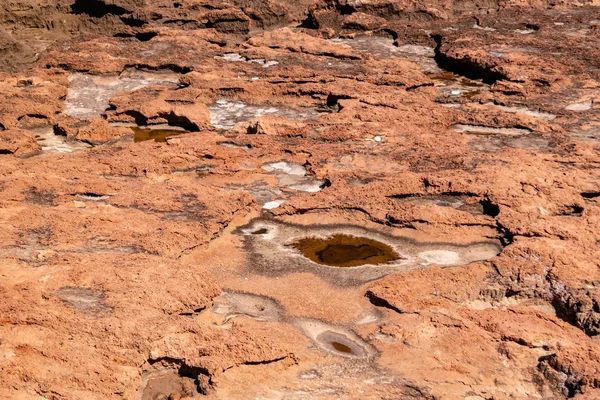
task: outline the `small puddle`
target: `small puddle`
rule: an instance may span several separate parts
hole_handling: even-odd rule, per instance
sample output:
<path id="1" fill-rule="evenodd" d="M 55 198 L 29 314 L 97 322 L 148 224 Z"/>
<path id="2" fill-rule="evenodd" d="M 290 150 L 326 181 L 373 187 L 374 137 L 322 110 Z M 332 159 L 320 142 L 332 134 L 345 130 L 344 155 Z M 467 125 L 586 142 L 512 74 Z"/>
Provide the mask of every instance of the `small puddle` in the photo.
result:
<path id="1" fill-rule="evenodd" d="M 366 355 L 365 349 L 360 345 L 351 340 L 346 335 L 331 331 L 325 331 L 317 336 L 315 339 L 331 352 L 335 353 L 339 353 L 339 355 L 346 356 L 365 357 Z"/>
<path id="2" fill-rule="evenodd" d="M 321 350 L 334 355 L 348 358 L 361 359 L 365 359 L 376 355 L 376 350 L 359 336 L 350 330 L 340 326 L 333 325 L 314 319 L 295 319 L 292 322 L 301 332 L 312 340 Z"/>
<path id="3" fill-rule="evenodd" d="M 233 101 L 222 99 L 209 107 L 211 124 L 216 128 L 227 130 L 232 128 L 238 123 L 247 121 L 257 117 L 268 116 L 275 116 L 282 117 L 294 120 L 305 120 L 318 118 L 321 114 L 314 108 L 293 109 L 289 108 L 281 108 L 273 106 L 264 106 L 250 105 L 240 101 Z"/>
<path id="4" fill-rule="evenodd" d="M 134 134 L 134 141 L 135 143 L 152 140 L 156 142 L 165 143 L 167 138 L 176 136 L 187 132 L 182 129 L 178 129 L 174 127 L 157 126 L 155 127 L 143 127 L 135 126 L 137 127 L 130 127 Z"/>
<path id="5" fill-rule="evenodd" d="M 353 352 L 351 348 L 351 347 L 336 341 L 332 341 L 331 344 L 335 350 L 340 352 L 345 353 L 352 354 Z"/>
<path id="6" fill-rule="evenodd" d="M 237 228 L 236 233 L 244 236 L 244 246 L 251 260 L 249 267 L 253 272 L 267 276 L 278 277 L 293 273 L 311 273 L 326 280 L 335 286 L 355 286 L 394 273 L 404 273 L 437 265 L 443 267 L 466 265 L 476 261 L 489 260 L 502 252 L 501 241 L 488 239 L 494 234 L 493 228 L 489 228 L 489 233 L 483 234 L 474 232 L 470 243 L 461 240 L 456 243 L 449 242 L 429 241 L 426 236 L 419 240 L 401 236 L 392 236 L 376 230 L 350 225 L 298 225 L 269 219 L 259 218 L 244 226 Z M 497 215 L 498 211 L 486 209 L 484 215 Z"/>
<path id="7" fill-rule="evenodd" d="M 323 265 L 341 267 L 351 267 L 369 264 L 382 264 L 397 260 L 401 257 L 389 246 L 372 239 L 341 234 L 337 234 L 329 238 L 325 239 L 321 238 L 304 238 L 290 245 L 297 249 L 306 257 L 316 263 Z"/>
<path id="8" fill-rule="evenodd" d="M 87 119 L 100 116 L 109 106 L 109 100 L 115 95 L 120 92 L 125 92 L 137 90 L 152 85 L 161 85 L 176 88 L 179 81 L 179 75 L 173 73 L 149 72 L 134 70 L 127 70 L 119 76 L 113 75 L 91 75 L 80 73 L 71 74 L 69 78 L 70 83 L 65 104 L 65 113 L 76 118 L 83 119 Z"/>

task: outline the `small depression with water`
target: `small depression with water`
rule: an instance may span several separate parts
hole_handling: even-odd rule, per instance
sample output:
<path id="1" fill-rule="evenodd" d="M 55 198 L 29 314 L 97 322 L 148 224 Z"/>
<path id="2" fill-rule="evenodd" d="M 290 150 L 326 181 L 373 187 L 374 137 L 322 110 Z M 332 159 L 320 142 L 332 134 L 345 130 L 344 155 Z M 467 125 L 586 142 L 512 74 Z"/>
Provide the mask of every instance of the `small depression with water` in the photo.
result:
<path id="1" fill-rule="evenodd" d="M 401 257 L 390 246 L 372 239 L 361 237 L 356 237 L 343 234 L 337 234 L 327 239 L 319 238 L 304 238 L 290 245 L 317 264 L 340 267 L 350 267 L 371 264 L 382 264 L 397 260 Z"/>
<path id="2" fill-rule="evenodd" d="M 318 347 L 321 350 L 334 355 L 347 358 L 360 359 L 365 359 L 374 357 L 377 353 L 373 346 L 368 343 L 359 336 L 350 330 L 340 326 L 332 325 L 316 319 L 295 319 L 292 322 L 301 332 L 312 340 Z"/>
<path id="3" fill-rule="evenodd" d="M 316 340 L 320 343 L 330 352 L 336 353 L 343 356 L 365 357 L 366 353 L 364 347 L 359 345 L 345 336 L 335 332 L 329 331 L 325 331 L 317 336 Z"/>
<path id="4" fill-rule="evenodd" d="M 371 357 L 377 354 L 375 349 L 355 333 L 344 327 L 330 324 L 321 320 L 304 318 L 297 318 L 289 315 L 283 307 L 275 300 L 269 297 L 250 293 L 234 292 L 224 292 L 215 299 L 211 311 L 216 314 L 225 316 L 222 324 L 226 323 L 233 318 L 243 316 L 264 322 L 285 322 L 289 323 L 314 342 L 322 351 L 338 356 L 358 359 Z"/>
<path id="5" fill-rule="evenodd" d="M 392 273 L 403 273 L 436 265 L 445 267 L 465 265 L 475 261 L 489 260 L 499 254 L 502 248 L 500 241 L 491 239 L 487 236 L 474 235 L 472 242 L 462 243 L 421 241 L 402 236 L 395 236 L 353 225 L 298 225 L 270 219 L 256 219 L 246 226 L 238 228 L 237 233 L 244 235 L 244 243 L 250 257 L 249 268 L 254 272 L 268 276 L 281 276 L 290 273 L 308 272 L 319 276 L 337 286 L 349 286 L 358 285 Z M 490 235 L 494 235 L 496 231 L 490 230 Z"/>
<path id="6" fill-rule="evenodd" d="M 162 143 L 166 142 L 168 138 L 186 133 L 184 129 L 176 127 L 168 126 L 162 126 L 132 126 L 131 129 L 134 134 L 134 142 L 138 143 L 139 142 L 147 141 L 151 140 Z"/>

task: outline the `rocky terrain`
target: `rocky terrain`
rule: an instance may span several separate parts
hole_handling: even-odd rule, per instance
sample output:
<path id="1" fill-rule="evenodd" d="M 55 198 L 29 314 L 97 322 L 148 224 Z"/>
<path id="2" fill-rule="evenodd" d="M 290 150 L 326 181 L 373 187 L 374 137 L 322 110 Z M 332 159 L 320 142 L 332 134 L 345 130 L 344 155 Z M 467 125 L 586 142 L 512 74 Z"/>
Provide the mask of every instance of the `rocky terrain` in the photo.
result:
<path id="1" fill-rule="evenodd" d="M 229 399 L 600 399 L 600 7 L 598 0 L 228 0 L 6 0 L 0 4 L 0 254 L 0 399 L 103 399 L 172 400 L 188 398 Z"/>

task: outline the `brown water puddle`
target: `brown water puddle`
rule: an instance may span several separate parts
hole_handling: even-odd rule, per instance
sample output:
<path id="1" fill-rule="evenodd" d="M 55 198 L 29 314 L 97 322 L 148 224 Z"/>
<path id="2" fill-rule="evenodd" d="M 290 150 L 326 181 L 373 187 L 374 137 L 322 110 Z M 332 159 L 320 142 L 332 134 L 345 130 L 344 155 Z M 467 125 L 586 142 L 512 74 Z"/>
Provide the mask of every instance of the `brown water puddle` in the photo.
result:
<path id="1" fill-rule="evenodd" d="M 342 267 L 350 267 L 368 264 L 381 264 L 396 260 L 400 258 L 398 254 L 389 246 L 383 243 L 370 239 L 341 234 L 337 234 L 328 239 L 316 238 L 307 238 L 301 239 L 291 245 L 298 250 L 306 257 L 316 263 L 323 265 Z"/>
<path id="2" fill-rule="evenodd" d="M 343 333 L 330 330 L 326 330 L 316 336 L 317 342 L 321 344 L 326 350 L 338 355 L 345 356 L 359 357 L 361 358 L 367 356 L 368 352 L 364 345 L 354 340 Z"/>
<path id="3" fill-rule="evenodd" d="M 185 133 L 185 131 L 173 129 L 153 129 L 137 127 L 130 127 L 134 133 L 134 141 L 135 143 L 151 140 L 164 143 L 167 138 Z"/>
<path id="4" fill-rule="evenodd" d="M 345 353 L 352 353 L 352 349 L 349 347 L 348 346 L 336 341 L 332 341 L 334 342 L 331 342 L 332 347 L 337 351 L 339 351 Z"/>

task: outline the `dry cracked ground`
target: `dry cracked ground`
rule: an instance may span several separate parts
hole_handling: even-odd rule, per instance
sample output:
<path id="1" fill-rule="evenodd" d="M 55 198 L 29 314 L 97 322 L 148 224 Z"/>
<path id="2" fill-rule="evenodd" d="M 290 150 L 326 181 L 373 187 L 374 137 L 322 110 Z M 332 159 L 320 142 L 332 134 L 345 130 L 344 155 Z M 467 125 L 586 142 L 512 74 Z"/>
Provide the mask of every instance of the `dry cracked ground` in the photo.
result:
<path id="1" fill-rule="evenodd" d="M 599 0 L 2 0 L 0 10 L 0 399 L 105 399 L 172 400 L 188 398 L 229 399 L 600 399 L 600 7 Z"/>

